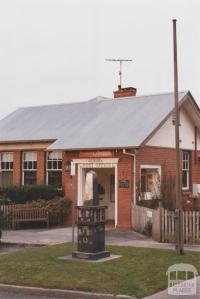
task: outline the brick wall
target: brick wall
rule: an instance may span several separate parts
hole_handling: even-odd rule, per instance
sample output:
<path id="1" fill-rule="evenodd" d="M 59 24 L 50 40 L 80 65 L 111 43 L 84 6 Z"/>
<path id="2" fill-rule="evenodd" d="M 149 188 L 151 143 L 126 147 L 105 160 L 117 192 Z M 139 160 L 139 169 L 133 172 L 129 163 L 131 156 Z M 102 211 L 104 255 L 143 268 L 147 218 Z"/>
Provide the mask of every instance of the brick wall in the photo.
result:
<path id="1" fill-rule="evenodd" d="M 132 157 L 124 155 L 121 151 L 117 153 L 112 157 L 119 158 L 118 171 L 118 182 L 121 180 L 128 180 L 129 184 L 128 188 L 118 188 L 118 227 L 122 228 L 126 228 L 126 229 L 131 227 L 131 203 L 133 196 L 132 197 L 133 191 L 133 175 L 132 177 L 133 168 Z M 63 187 L 65 191 L 66 196 L 73 200 L 75 206 L 77 203 L 77 167 L 76 170 L 76 175 L 73 179 L 73 185 L 72 183 L 72 179 L 69 172 L 66 172 L 64 166 L 66 162 L 72 159 L 79 158 L 79 153 L 73 152 L 67 152 L 63 154 L 63 173 L 62 177 L 63 181 Z M 67 225 L 71 223 L 71 216 L 69 216 Z M 101 157 L 104 158 L 106 157 Z"/>
<path id="2" fill-rule="evenodd" d="M 125 155 L 120 150 L 113 155 L 113 157 L 119 158 L 118 169 L 118 181 L 128 180 L 129 184 L 128 188 L 118 188 L 118 227 L 125 228 L 131 228 L 131 204 L 133 197 L 133 157 Z M 161 165 L 161 174 L 162 176 L 166 174 L 175 177 L 176 166 L 175 161 L 175 149 L 152 147 L 147 146 L 140 149 L 136 154 L 136 186 L 139 187 L 140 173 L 140 166 L 143 164 Z M 62 182 L 64 192 L 67 197 L 74 201 L 74 206 L 77 202 L 77 168 L 76 171 L 76 176 L 72 179 L 69 172 L 65 172 L 65 164 L 66 162 L 79 157 L 79 152 L 63 152 L 63 159 Z M 189 198 L 192 193 L 192 183 L 200 183 L 200 162 L 195 159 L 195 154 L 194 150 L 191 154 L 191 190 L 188 192 L 183 192 L 184 205 L 185 205 L 189 208 L 193 208 L 193 199 Z M 22 156 L 20 151 L 14 151 L 13 180 L 14 185 L 21 185 L 21 164 L 22 166 L 21 156 Z M 37 151 L 38 159 L 37 181 L 39 185 L 45 183 L 45 178 L 46 174 L 45 167 L 45 153 L 42 149 Z M 68 224 L 71 224 L 71 216 L 67 218 Z"/>
<path id="3" fill-rule="evenodd" d="M 161 165 L 161 175 L 165 173 L 166 174 L 173 176 L 175 176 L 176 169 L 175 156 L 175 150 L 173 149 L 162 148 L 150 147 L 142 147 L 138 152 L 136 156 L 136 176 L 138 180 L 140 177 L 140 166 L 145 164 L 154 165 Z"/>
<path id="4" fill-rule="evenodd" d="M 136 167 L 136 188 L 140 187 L 139 186 L 140 174 L 140 166 L 143 164 L 151 165 L 152 164 L 157 165 L 161 165 L 161 177 L 164 175 L 171 176 L 175 178 L 176 170 L 176 164 L 175 149 L 164 148 L 154 147 L 144 147 L 139 150 L 137 154 Z M 195 155 L 195 151 L 191 151 L 191 173 L 190 190 L 182 192 L 183 202 L 183 206 L 188 209 L 192 209 L 194 201 L 191 197 L 192 193 L 192 184 L 196 183 L 200 184 L 200 162 L 196 159 Z M 180 151 L 180 157 L 182 157 L 182 151 Z M 182 163 L 181 166 L 182 169 Z M 175 185 L 175 180 L 174 183 Z"/>
<path id="5" fill-rule="evenodd" d="M 76 176 L 72 177 L 70 176 L 70 172 L 66 172 L 65 167 L 66 162 L 76 158 L 78 158 L 78 152 L 63 152 L 62 175 L 62 184 L 65 195 L 72 201 L 72 204 L 71 208 L 75 207 L 77 204 L 77 179 L 78 177 L 77 172 L 77 168 L 76 171 Z M 71 212 L 65 220 L 65 224 L 69 225 L 72 223 L 72 219 L 73 215 L 72 214 L 72 209 Z"/>
<path id="6" fill-rule="evenodd" d="M 46 156 L 45 151 L 39 150 L 41 151 L 37 151 L 37 184 L 45 184 L 46 178 L 46 166 L 45 168 L 46 160 Z"/>
<path id="7" fill-rule="evenodd" d="M 123 228 L 130 228 L 131 226 L 131 202 L 133 198 L 133 158 L 130 156 L 125 155 L 121 153 L 115 156 L 119 157 L 118 169 L 118 227 Z M 128 180 L 129 182 L 129 187 L 127 188 L 120 188 L 119 185 L 119 181 L 123 180 Z"/>
<path id="8" fill-rule="evenodd" d="M 21 156 L 21 151 L 14 151 L 13 154 L 13 161 L 14 159 L 13 164 L 13 185 L 17 185 L 16 186 L 21 184 L 21 166 L 22 162 L 21 158 L 22 154 Z"/>
<path id="9" fill-rule="evenodd" d="M 22 181 L 22 151 L 14 151 L 13 154 L 14 161 L 13 162 L 13 185 L 21 185 Z M 37 152 L 37 184 L 44 184 L 45 182 L 46 175 L 45 164 L 45 152 L 44 150 L 40 150 L 38 151 Z"/>

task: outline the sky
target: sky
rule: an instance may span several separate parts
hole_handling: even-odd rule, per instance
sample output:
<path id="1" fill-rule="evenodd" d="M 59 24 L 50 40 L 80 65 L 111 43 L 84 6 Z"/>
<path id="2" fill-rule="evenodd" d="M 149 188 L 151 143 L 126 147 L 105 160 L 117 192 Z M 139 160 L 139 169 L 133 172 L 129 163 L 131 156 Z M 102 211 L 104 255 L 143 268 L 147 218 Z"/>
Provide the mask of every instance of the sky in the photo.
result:
<path id="1" fill-rule="evenodd" d="M 196 100 L 200 105 L 200 33 L 200 0 L 169 0 L 165 1 L 157 0 L 0 0 L 0 98 L 1 104 L 0 119 L 19 107 L 84 101 L 99 96 L 112 97 L 119 83 L 119 63 L 108 62 L 104 59 L 111 58 L 130 59 L 134 60 L 123 64 L 123 70 L 122 87 L 132 86 L 137 88 L 139 95 L 160 93 L 173 91 L 173 48 L 172 19 L 177 18 L 179 85 L 179 90 L 190 90 Z"/>

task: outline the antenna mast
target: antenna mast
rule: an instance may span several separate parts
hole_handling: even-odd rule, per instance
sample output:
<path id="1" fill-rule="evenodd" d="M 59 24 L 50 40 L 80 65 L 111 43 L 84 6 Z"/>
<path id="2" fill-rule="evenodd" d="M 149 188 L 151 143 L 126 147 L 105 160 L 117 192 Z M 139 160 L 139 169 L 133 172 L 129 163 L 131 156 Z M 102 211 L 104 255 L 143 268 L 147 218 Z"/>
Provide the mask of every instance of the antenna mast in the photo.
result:
<path id="1" fill-rule="evenodd" d="M 120 84 L 119 85 L 121 89 L 122 83 L 122 63 L 125 62 L 130 62 L 133 60 L 129 59 L 106 59 L 106 61 L 115 62 L 119 62 L 120 66 L 119 74 L 120 80 Z"/>

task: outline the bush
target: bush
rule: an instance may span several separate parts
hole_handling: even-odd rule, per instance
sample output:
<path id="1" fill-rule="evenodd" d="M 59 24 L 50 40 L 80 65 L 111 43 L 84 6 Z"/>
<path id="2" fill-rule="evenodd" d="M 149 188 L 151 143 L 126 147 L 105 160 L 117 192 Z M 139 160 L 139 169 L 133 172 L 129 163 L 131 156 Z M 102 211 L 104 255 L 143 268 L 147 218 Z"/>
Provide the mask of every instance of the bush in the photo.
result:
<path id="1" fill-rule="evenodd" d="M 152 223 L 149 221 L 148 221 L 145 226 L 142 233 L 147 236 L 150 237 L 152 236 Z"/>
<path id="2" fill-rule="evenodd" d="M 157 209 L 159 205 L 159 200 L 157 199 L 153 199 L 149 200 L 141 199 L 142 200 L 137 200 L 137 205 L 145 207 L 152 209 Z"/>
<path id="3" fill-rule="evenodd" d="M 0 197 L 0 206 L 3 205 L 9 204 L 10 202 L 11 201 L 6 198 Z"/>
<path id="4" fill-rule="evenodd" d="M 58 196 L 63 196 L 63 192 L 57 190 L 55 187 L 47 185 L 28 185 L 24 186 L 10 186 L 6 188 L 0 190 L 0 194 L 2 198 L 2 195 L 4 199 L 9 199 L 11 202 L 16 203 L 21 203 L 21 204 L 35 200 L 40 199 L 49 200 Z"/>
<path id="5" fill-rule="evenodd" d="M 7 220 L 7 216 L 5 215 L 3 211 L 0 211 L 0 242 L 1 244 L 1 239 L 3 226 L 4 226 Z"/>
<path id="6" fill-rule="evenodd" d="M 50 200 L 46 200 L 42 199 L 31 202 L 34 207 L 42 208 L 43 207 L 47 208 L 48 211 L 50 215 L 65 215 L 69 214 L 71 203 L 71 202 L 68 198 L 64 197 L 56 197 Z"/>
<path id="7" fill-rule="evenodd" d="M 176 197 L 175 188 L 175 177 L 171 175 L 165 176 L 167 175 L 162 175 L 162 180 L 160 186 L 160 190 L 159 194 L 152 192 L 152 199 L 147 200 L 143 199 L 142 198 L 140 190 L 140 182 L 138 182 L 137 187 L 137 203 L 138 205 L 154 209 L 158 208 L 159 204 L 160 201 L 161 203 L 163 208 L 173 211 L 175 208 Z"/>

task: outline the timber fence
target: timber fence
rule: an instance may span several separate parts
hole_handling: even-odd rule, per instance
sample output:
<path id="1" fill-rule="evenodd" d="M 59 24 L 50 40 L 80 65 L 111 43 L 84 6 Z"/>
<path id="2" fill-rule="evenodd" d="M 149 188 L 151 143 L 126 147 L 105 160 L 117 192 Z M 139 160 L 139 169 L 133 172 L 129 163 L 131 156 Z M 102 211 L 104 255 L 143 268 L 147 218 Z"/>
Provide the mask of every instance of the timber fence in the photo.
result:
<path id="1" fill-rule="evenodd" d="M 157 241 L 160 242 L 175 243 L 175 212 L 167 210 L 161 207 L 154 209 L 149 209 L 149 208 L 136 205 L 132 207 L 132 226 L 135 231 L 142 233 L 144 233 L 147 227 L 150 226 L 152 227 L 152 238 Z M 191 243 L 200 243 L 200 211 L 183 211 L 183 233 L 184 243 L 188 244 Z"/>
<path id="2" fill-rule="evenodd" d="M 0 204 L 0 210 L 4 215 L 6 219 L 6 220 L 3 226 L 3 229 L 16 229 L 20 224 L 25 223 L 38 222 L 42 222 L 46 223 L 47 227 L 50 225 L 52 226 L 59 225 L 63 225 L 64 221 L 64 215 L 53 214 L 49 214 L 47 209 L 46 208 L 42 208 L 34 207 L 31 203 L 21 204 L 14 204 L 11 203 L 7 204 Z"/>

